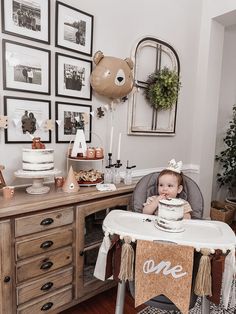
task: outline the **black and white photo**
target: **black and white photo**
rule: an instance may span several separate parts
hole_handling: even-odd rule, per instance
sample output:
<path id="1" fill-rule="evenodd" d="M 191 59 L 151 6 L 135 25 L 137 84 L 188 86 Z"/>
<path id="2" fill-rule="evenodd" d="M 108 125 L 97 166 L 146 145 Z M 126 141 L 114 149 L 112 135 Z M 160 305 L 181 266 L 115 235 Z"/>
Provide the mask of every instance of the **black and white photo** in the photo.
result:
<path id="1" fill-rule="evenodd" d="M 56 95 L 59 96 L 74 98 L 78 98 L 86 100 L 92 100 L 92 91 L 90 83 L 90 76 L 92 68 L 92 62 L 88 60 L 80 59 L 82 58 L 71 57 L 67 55 L 56 53 Z"/>
<path id="2" fill-rule="evenodd" d="M 56 46 L 59 47 L 70 50 L 75 51 L 82 54 L 92 56 L 93 34 L 93 16 L 87 13 L 58 1 L 56 3 Z"/>
<path id="3" fill-rule="evenodd" d="M 0 166 L 0 189 L 4 187 L 5 186 L 6 186 L 5 180 L 3 176 L 2 171 L 2 170 L 5 168 Z"/>
<path id="4" fill-rule="evenodd" d="M 50 0 L 2 0 L 2 31 L 5 33 L 41 42 L 48 44 L 50 43 Z"/>
<path id="5" fill-rule="evenodd" d="M 5 143 L 32 143 L 32 137 L 40 137 L 44 143 L 51 143 L 51 131 L 46 129 L 45 126 L 46 122 L 51 118 L 51 102 L 47 100 L 38 99 L 20 98 L 21 97 L 4 96 L 4 114 L 8 116 L 8 127 L 5 131 Z"/>
<path id="6" fill-rule="evenodd" d="M 11 90 L 21 90 L 25 92 L 37 93 L 46 94 L 50 94 L 50 51 L 40 48 L 34 48 L 34 47 L 18 43 L 6 40 L 3 40 L 3 85 L 4 89 Z"/>
<path id="7" fill-rule="evenodd" d="M 86 142 L 91 142 L 91 123 L 92 121 L 91 114 L 92 105 L 83 105 L 79 104 L 79 105 L 67 103 L 60 102 L 56 102 L 56 143 L 68 143 L 74 139 L 78 129 L 83 130 L 85 135 Z"/>

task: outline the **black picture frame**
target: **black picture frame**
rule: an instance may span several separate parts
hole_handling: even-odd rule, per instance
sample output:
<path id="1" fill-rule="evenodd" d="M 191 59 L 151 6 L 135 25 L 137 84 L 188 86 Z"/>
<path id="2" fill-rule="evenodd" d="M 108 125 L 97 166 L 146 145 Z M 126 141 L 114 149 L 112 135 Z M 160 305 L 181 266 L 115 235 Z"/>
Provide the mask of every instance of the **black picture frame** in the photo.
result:
<path id="1" fill-rule="evenodd" d="M 92 56 L 93 46 L 93 31 L 94 17 L 90 14 L 73 7 L 61 2 L 56 1 L 56 8 L 55 31 L 56 29 L 55 38 L 55 46 L 89 56 Z"/>
<path id="2" fill-rule="evenodd" d="M 60 96 L 64 97 L 80 99 L 87 100 L 92 100 L 92 88 L 90 84 L 90 77 L 92 69 L 92 61 L 79 58 L 59 53 L 56 53 L 55 60 L 56 96 Z"/>
<path id="3" fill-rule="evenodd" d="M 28 45 L 9 40 L 3 39 L 2 52 L 3 76 L 3 90 L 21 91 L 25 92 L 50 95 L 51 89 L 51 51 L 41 48 L 35 47 Z"/>
<path id="4" fill-rule="evenodd" d="M 28 39 L 46 44 L 50 44 L 50 0 L 40 0 L 28 1 L 27 6 L 24 2 L 17 0 L 1 0 L 2 6 L 2 32 L 7 34 L 12 35 L 19 37 Z"/>
<path id="5" fill-rule="evenodd" d="M 4 115 L 8 116 L 8 128 L 4 130 L 5 132 L 5 144 L 22 143 L 32 143 L 32 137 L 40 137 L 43 143 L 51 143 L 51 130 L 45 131 L 45 121 L 51 119 L 51 100 L 28 98 L 9 96 L 4 96 Z"/>
<path id="6" fill-rule="evenodd" d="M 92 110 L 92 106 L 83 104 L 76 104 L 64 102 L 56 101 L 55 105 L 56 111 L 56 143 L 69 143 L 74 141 L 77 129 L 83 129 L 85 134 L 85 139 L 87 143 L 91 143 L 92 123 L 92 118 L 91 114 Z"/>

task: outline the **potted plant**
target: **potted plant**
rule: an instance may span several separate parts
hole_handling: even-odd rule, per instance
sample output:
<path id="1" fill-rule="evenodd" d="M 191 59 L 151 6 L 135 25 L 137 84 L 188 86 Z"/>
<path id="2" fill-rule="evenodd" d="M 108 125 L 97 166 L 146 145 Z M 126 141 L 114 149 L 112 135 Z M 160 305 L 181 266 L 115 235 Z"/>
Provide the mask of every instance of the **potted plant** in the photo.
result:
<path id="1" fill-rule="evenodd" d="M 177 100 L 178 96 L 178 92 L 181 86 L 178 73 L 174 70 L 170 70 L 169 68 L 165 67 L 151 74 L 148 78 L 146 82 L 147 86 L 144 93 L 147 100 L 148 100 L 152 107 L 158 110 L 165 110 L 170 109 Z"/>
<path id="2" fill-rule="evenodd" d="M 217 175 L 217 180 L 219 184 L 219 187 L 226 186 L 228 189 L 228 194 L 227 201 L 236 203 L 236 104 L 233 107 L 233 114 L 232 118 L 229 122 L 229 126 L 226 132 L 226 134 L 223 140 L 225 145 L 225 149 L 215 156 L 216 161 L 221 165 L 221 171 Z"/>

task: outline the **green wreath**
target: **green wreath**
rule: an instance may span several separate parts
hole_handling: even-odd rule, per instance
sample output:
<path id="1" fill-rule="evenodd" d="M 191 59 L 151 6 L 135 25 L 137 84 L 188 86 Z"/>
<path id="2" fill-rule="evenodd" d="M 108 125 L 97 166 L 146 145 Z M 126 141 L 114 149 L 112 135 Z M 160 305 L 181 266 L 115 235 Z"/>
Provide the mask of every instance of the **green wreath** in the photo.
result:
<path id="1" fill-rule="evenodd" d="M 149 76 L 146 82 L 148 87 L 145 90 L 145 96 L 151 105 L 153 107 L 158 110 L 165 110 L 170 109 L 177 100 L 178 96 L 178 92 L 181 86 L 181 82 L 179 81 L 179 77 L 177 71 L 171 70 L 166 67 L 150 75 Z"/>

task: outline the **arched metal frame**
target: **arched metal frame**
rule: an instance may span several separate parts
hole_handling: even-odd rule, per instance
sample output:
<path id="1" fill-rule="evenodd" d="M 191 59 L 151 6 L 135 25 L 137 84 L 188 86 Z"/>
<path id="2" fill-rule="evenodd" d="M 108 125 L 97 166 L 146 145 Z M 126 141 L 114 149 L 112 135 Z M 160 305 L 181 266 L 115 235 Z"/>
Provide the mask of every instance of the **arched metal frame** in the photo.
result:
<path id="1" fill-rule="evenodd" d="M 134 77 L 136 88 L 135 90 L 129 99 L 129 108 L 128 131 L 128 135 L 151 135 L 155 136 L 160 135 L 175 135 L 176 125 L 177 102 L 173 105 L 171 109 L 159 111 L 155 109 L 149 104 L 144 95 L 144 90 L 147 86 L 146 80 L 150 74 L 166 66 L 172 70 L 176 70 L 179 76 L 180 70 L 180 64 L 178 56 L 174 48 L 167 43 L 154 37 L 149 36 L 139 40 L 132 51 L 131 57 L 135 65 L 134 68 Z M 149 62 L 146 62 L 147 58 Z"/>

